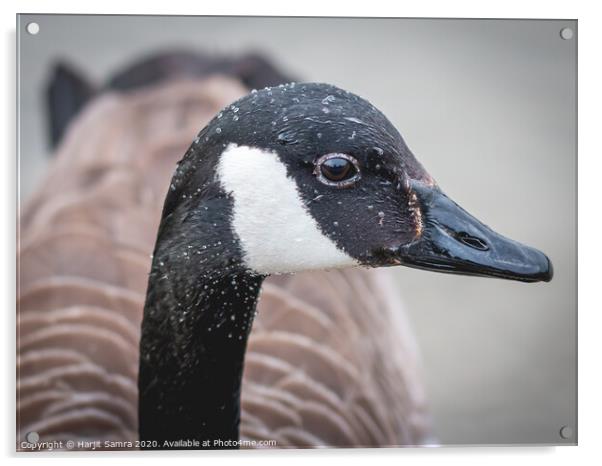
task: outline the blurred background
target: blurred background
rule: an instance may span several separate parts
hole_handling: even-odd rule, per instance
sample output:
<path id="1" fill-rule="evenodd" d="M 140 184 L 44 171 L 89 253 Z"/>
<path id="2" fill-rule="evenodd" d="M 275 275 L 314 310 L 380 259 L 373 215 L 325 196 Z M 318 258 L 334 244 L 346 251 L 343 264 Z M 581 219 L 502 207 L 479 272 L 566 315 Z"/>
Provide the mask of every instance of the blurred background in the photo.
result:
<path id="1" fill-rule="evenodd" d="M 326 81 L 363 96 L 384 112 L 402 134 L 412 151 L 450 196 L 477 217 L 504 235 L 543 250 L 554 263 L 555 277 L 551 283 L 525 284 L 498 280 L 452 276 L 401 268 L 391 269 L 420 345 L 424 374 L 436 434 L 441 444 L 571 443 L 576 439 L 576 64 L 577 21 L 559 20 L 503 20 L 193 17 L 21 15 L 20 24 L 39 23 L 39 34 L 31 35 L 19 26 L 20 194 L 22 203 L 35 190 L 52 155 L 44 96 L 52 67 L 59 61 L 69 63 L 92 83 L 100 86 L 118 70 L 153 53 L 177 49 L 234 56 L 257 51 L 299 81 Z M 562 439 L 558 433 L 564 425 L 574 430 L 572 439 Z M 568 41 L 560 37 L 562 28 L 571 28 L 574 34 Z"/>

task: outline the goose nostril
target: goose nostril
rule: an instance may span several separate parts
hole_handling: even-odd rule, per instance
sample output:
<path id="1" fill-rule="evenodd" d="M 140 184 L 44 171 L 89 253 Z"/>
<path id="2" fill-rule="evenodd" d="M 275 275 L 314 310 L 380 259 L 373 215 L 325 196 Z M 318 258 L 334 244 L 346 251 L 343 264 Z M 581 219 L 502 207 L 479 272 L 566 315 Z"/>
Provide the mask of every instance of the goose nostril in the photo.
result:
<path id="1" fill-rule="evenodd" d="M 471 235 L 465 232 L 460 232 L 454 235 L 457 240 L 462 243 L 468 246 L 481 251 L 485 251 L 489 250 L 489 246 L 488 246 L 487 242 L 477 237 Z"/>

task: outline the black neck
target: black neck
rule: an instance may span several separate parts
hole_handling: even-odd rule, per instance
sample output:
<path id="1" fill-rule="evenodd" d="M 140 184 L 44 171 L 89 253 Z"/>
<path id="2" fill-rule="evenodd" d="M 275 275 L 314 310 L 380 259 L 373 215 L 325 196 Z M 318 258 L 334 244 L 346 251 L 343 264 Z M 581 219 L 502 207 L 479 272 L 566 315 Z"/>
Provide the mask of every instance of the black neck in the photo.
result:
<path id="1" fill-rule="evenodd" d="M 139 385 L 139 432 L 144 448 L 233 448 L 239 436 L 241 382 L 247 339 L 252 323 L 263 277 L 251 273 L 242 266 L 237 243 L 226 230 L 217 227 L 227 218 L 204 218 L 208 209 L 197 209 L 193 216 L 164 219 L 159 232 L 150 276 L 141 334 Z"/>

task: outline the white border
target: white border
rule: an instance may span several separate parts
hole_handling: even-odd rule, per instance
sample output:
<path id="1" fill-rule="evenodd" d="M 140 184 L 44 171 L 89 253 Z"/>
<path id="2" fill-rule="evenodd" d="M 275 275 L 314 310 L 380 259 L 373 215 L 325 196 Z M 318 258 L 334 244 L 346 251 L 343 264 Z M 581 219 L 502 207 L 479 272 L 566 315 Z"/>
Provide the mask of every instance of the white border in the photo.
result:
<path id="1" fill-rule="evenodd" d="M 67 453 L 44 454 L 46 461 L 59 464 L 70 458 L 95 462 L 126 457 L 147 463 L 164 463 L 167 457 L 178 456 L 177 461 L 197 463 L 206 458 L 249 464 L 304 464 L 308 461 L 324 463 L 339 459 L 351 464 L 362 464 L 371 459 L 390 464 L 408 461 L 430 464 L 434 462 L 499 465 L 524 460 L 530 464 L 561 465 L 588 463 L 601 456 L 597 447 L 601 418 L 600 401 L 602 394 L 599 357 L 602 326 L 600 299 L 596 289 L 601 264 L 600 191 L 601 126 L 600 109 L 602 105 L 600 64 L 602 20 L 594 1 L 546 1 L 506 0 L 493 3 L 466 0 L 415 2 L 411 4 L 382 0 L 333 2 L 328 4 L 322 0 L 285 1 L 281 0 L 216 2 L 171 0 L 162 2 L 127 2 L 123 0 L 96 0 L 6 1 L 0 2 L 3 44 L 0 95 L 4 107 L 0 115 L 1 139 L 4 145 L 2 161 L 4 226 L 0 245 L 3 259 L 0 280 L 4 302 L 3 311 L 4 347 L 8 356 L 2 358 L 3 370 L 2 399 L 5 416 L 0 426 L 0 437 L 4 455 L 14 462 L 14 427 L 15 259 L 16 173 L 15 150 L 15 16 L 17 12 L 28 13 L 174 14 L 336 16 L 559 18 L 579 20 L 579 268 L 579 447 L 495 447 L 428 449 L 337 450 L 305 451 L 192 452 L 137 454 L 110 452 L 89 454 Z M 40 455 L 18 454 L 27 463 Z"/>

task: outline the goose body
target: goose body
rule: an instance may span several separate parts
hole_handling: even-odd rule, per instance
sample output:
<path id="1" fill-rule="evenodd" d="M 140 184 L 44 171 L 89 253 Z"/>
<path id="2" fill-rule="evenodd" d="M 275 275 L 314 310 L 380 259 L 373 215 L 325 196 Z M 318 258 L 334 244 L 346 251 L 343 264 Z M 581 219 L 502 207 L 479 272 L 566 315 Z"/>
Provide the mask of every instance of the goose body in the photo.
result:
<path id="1" fill-rule="evenodd" d="M 32 274 L 21 281 L 21 319 L 30 322 L 20 339 L 19 386 L 20 435 L 34 429 L 56 439 L 74 432 L 91 438 L 136 439 L 138 431 L 142 448 L 234 448 L 243 440 L 276 440 L 276 446 L 320 446 L 414 445 L 428 442 L 429 430 L 412 338 L 381 272 L 349 267 L 404 265 L 432 270 L 532 281 L 551 280 L 551 265 L 543 253 L 499 236 L 452 202 L 416 160 L 391 122 L 367 101 L 328 84 L 294 84 L 264 89 L 233 100 L 246 92 L 234 82 L 223 80 L 171 85 L 134 94 L 123 108 L 113 95 L 100 100 L 72 128 L 45 186 L 51 190 L 60 182 L 66 194 L 54 199 L 42 190 L 24 215 L 23 228 L 29 233 L 21 251 L 21 268 Z M 197 110 L 205 117 L 217 112 L 185 152 L 169 184 L 165 170 L 200 120 Z M 95 152 L 115 139 L 128 150 L 108 149 L 113 158 L 101 160 Z M 144 305 L 139 362 L 135 348 L 142 300 Z M 141 131 L 148 135 L 142 146 L 123 144 Z M 82 171 L 65 183 L 64 174 L 80 165 Z M 130 118 L 136 125 L 113 126 L 119 118 Z M 63 243 L 60 258 L 44 257 Z M 232 103 L 217 113 L 219 96 Z M 53 331 L 38 331 L 42 323 L 53 324 Z M 107 121 L 108 140 L 97 122 Z M 164 103 L 170 102 L 173 114 L 165 115 Z M 51 262 L 52 275 L 38 265 Z M 146 255 L 155 242 L 151 265 Z M 73 347 L 52 347 L 59 340 Z M 168 194 L 159 213 L 165 185 Z M 89 198 L 80 194 L 93 185 Z M 148 236 L 159 224 L 157 237 Z M 60 296 L 50 290 L 61 287 Z"/>
<path id="2" fill-rule="evenodd" d="M 171 172 L 202 125 L 225 106 L 248 92 L 236 79 L 220 78 L 171 81 L 124 94 L 106 93 L 95 99 L 71 125 L 56 154 L 46 178 L 22 210 L 19 260 L 17 392 L 17 447 L 23 449 L 27 432 L 37 432 L 42 440 L 82 440 L 81 449 L 91 449 L 94 441 L 102 441 L 104 449 L 135 448 L 138 437 L 138 344 L 148 275 L 164 194 L 169 190 Z M 433 441 L 421 377 L 417 348 L 397 294 L 385 270 L 353 268 L 273 276 L 265 279 L 246 353 L 242 390 L 240 436 L 244 442 L 274 440 L 277 447 L 419 445 Z M 269 446 L 243 442 L 242 447 Z"/>

